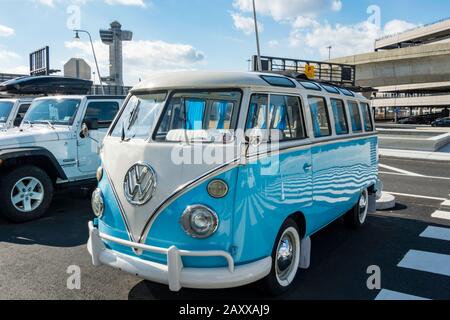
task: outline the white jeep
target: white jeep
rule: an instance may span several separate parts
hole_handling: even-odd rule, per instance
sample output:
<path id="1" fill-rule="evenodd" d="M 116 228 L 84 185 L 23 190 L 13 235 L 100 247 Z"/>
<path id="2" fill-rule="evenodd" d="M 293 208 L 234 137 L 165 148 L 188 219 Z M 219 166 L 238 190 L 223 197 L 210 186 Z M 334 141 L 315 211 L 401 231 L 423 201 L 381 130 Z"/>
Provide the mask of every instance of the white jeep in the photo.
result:
<path id="1" fill-rule="evenodd" d="M 23 222 L 37 219 L 44 215 L 50 206 L 55 188 L 76 184 L 86 188 L 95 184 L 96 170 L 100 165 L 99 151 L 104 137 L 111 123 L 115 117 L 123 101 L 123 97 L 115 96 L 56 96 L 35 99 L 25 116 L 20 127 L 11 129 L 0 133 L 0 204 L 0 211 L 9 219 L 15 222 Z"/>
<path id="2" fill-rule="evenodd" d="M 0 99 L 0 132 L 11 128 L 20 126 L 24 116 L 26 113 L 32 102 L 32 98 L 22 98 L 18 99 Z"/>

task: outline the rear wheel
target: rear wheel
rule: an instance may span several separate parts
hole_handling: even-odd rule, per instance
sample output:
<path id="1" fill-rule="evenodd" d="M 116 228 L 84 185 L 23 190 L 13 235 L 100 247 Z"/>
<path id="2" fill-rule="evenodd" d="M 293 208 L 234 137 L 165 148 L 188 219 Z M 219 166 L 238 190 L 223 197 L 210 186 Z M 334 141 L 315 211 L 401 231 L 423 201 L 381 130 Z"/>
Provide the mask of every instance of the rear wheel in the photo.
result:
<path id="1" fill-rule="evenodd" d="M 25 166 L 16 169 L 2 177 L 0 188 L 0 197 L 1 201 L 4 205 L 1 209 L 3 214 L 10 220 L 17 223 L 30 221 L 40 218 L 45 214 L 49 207 L 53 197 L 53 185 L 51 180 L 47 174 L 40 168 L 33 166 Z"/>
<path id="2" fill-rule="evenodd" d="M 369 193 L 367 189 L 366 189 L 361 192 L 360 197 L 357 203 L 352 210 L 351 210 L 344 216 L 344 220 L 347 225 L 348 226 L 353 229 L 357 229 L 365 224 L 368 215 L 369 203 Z"/>
<path id="3" fill-rule="evenodd" d="M 266 292 L 273 295 L 280 295 L 289 290 L 292 286 L 298 272 L 300 261 L 300 234 L 297 224 L 292 219 L 288 219 L 281 228 L 274 246 L 272 256 L 272 269 L 270 274 L 266 278 L 261 281 L 262 289 Z"/>

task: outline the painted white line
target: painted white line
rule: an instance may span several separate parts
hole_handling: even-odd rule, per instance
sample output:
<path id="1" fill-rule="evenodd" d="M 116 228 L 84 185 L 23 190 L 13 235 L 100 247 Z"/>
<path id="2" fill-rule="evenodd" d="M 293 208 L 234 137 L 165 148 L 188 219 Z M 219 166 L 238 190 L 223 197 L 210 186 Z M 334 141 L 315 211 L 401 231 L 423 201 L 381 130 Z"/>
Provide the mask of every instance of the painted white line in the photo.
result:
<path id="1" fill-rule="evenodd" d="M 445 211 L 441 211 L 439 210 L 432 214 L 432 218 L 440 219 L 445 220 L 450 220 L 450 212 Z"/>
<path id="2" fill-rule="evenodd" d="M 429 226 L 420 236 L 420 237 L 434 239 L 441 240 L 450 241 L 450 228 L 445 228 L 435 227 Z"/>
<path id="3" fill-rule="evenodd" d="M 450 255 L 446 255 L 422 251 L 410 250 L 400 263 L 398 264 L 398 268 L 399 267 L 421 271 L 437 274 L 441 275 L 450 276 Z"/>
<path id="4" fill-rule="evenodd" d="M 379 171 L 380 174 L 388 175 L 403 176 L 410 177 L 423 178 L 437 180 L 450 180 L 450 178 L 449 177 L 445 177 L 427 176 L 424 175 L 420 176 L 412 176 L 407 174 L 397 173 L 391 172 Z"/>
<path id="5" fill-rule="evenodd" d="M 406 197 L 422 199 L 434 200 L 439 201 L 443 201 L 447 199 L 443 198 L 433 197 L 418 195 L 410 194 L 398 193 L 386 191 L 385 192 L 393 195 Z"/>
<path id="6" fill-rule="evenodd" d="M 378 295 L 375 300 L 379 300 L 381 301 L 385 300 L 390 301 L 413 301 L 430 300 L 428 299 L 419 297 L 402 293 L 394 291 L 384 289 L 383 288 Z"/>
<path id="7" fill-rule="evenodd" d="M 441 207 L 450 207 L 450 200 L 447 200 L 445 201 L 441 204 Z"/>
<path id="8" fill-rule="evenodd" d="M 399 173 L 404 174 L 410 176 L 419 177 L 423 177 L 423 175 L 422 175 L 408 171 L 402 169 L 389 166 L 383 164 L 379 164 L 379 167 L 393 171 Z"/>

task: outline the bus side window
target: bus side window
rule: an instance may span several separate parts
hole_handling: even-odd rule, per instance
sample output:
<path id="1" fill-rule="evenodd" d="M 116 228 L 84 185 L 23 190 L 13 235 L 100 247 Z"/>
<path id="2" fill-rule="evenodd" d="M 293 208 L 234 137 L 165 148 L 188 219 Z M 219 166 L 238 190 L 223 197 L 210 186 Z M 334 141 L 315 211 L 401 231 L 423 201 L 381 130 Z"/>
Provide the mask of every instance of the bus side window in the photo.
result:
<path id="1" fill-rule="evenodd" d="M 336 126 L 336 133 L 339 135 L 344 135 L 349 133 L 349 129 L 348 124 L 345 107 L 343 100 L 331 99 L 331 103 Z"/>
<path id="2" fill-rule="evenodd" d="M 312 119 L 314 132 L 316 138 L 331 136 L 331 130 L 329 116 L 327 107 L 325 99 L 323 97 L 319 97 L 309 96 L 308 100 L 311 112 Z"/>
<path id="3" fill-rule="evenodd" d="M 360 109 L 358 103 L 357 103 L 353 101 L 348 101 L 348 107 L 349 105 L 351 119 L 353 132 L 355 133 L 359 133 L 363 131 L 362 125 L 361 114 Z"/>
<path id="4" fill-rule="evenodd" d="M 298 97 L 277 95 L 271 95 L 270 98 L 271 130 L 278 130 L 279 134 L 278 139 L 281 141 L 297 140 L 306 138 L 306 134 L 303 120 L 301 103 Z"/>
<path id="5" fill-rule="evenodd" d="M 361 107 L 362 109 L 364 122 L 365 130 L 366 132 L 370 132 L 374 131 L 374 127 L 372 119 L 372 116 L 369 104 L 365 103 L 361 103 Z"/>
<path id="6" fill-rule="evenodd" d="M 267 119 L 266 112 L 268 104 L 268 95 L 264 94 L 256 94 L 252 95 L 247 118 L 246 130 L 255 129 L 267 129 Z"/>

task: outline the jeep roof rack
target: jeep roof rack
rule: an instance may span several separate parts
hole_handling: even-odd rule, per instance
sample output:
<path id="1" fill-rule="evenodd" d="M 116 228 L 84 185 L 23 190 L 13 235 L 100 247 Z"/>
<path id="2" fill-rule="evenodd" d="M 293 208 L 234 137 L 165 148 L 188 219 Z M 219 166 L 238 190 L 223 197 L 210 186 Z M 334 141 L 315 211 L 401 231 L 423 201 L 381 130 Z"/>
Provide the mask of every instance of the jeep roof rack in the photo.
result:
<path id="1" fill-rule="evenodd" d="M 356 67 L 353 65 L 307 60 L 294 59 L 277 57 L 262 56 L 261 61 L 263 72 L 279 74 L 301 81 L 311 81 L 344 88 L 358 92 L 367 92 L 376 91 L 375 89 L 356 86 Z M 306 74 L 308 65 L 314 67 L 314 77 L 309 78 Z M 257 71 L 257 56 L 253 56 L 252 61 L 252 67 L 253 71 Z"/>

